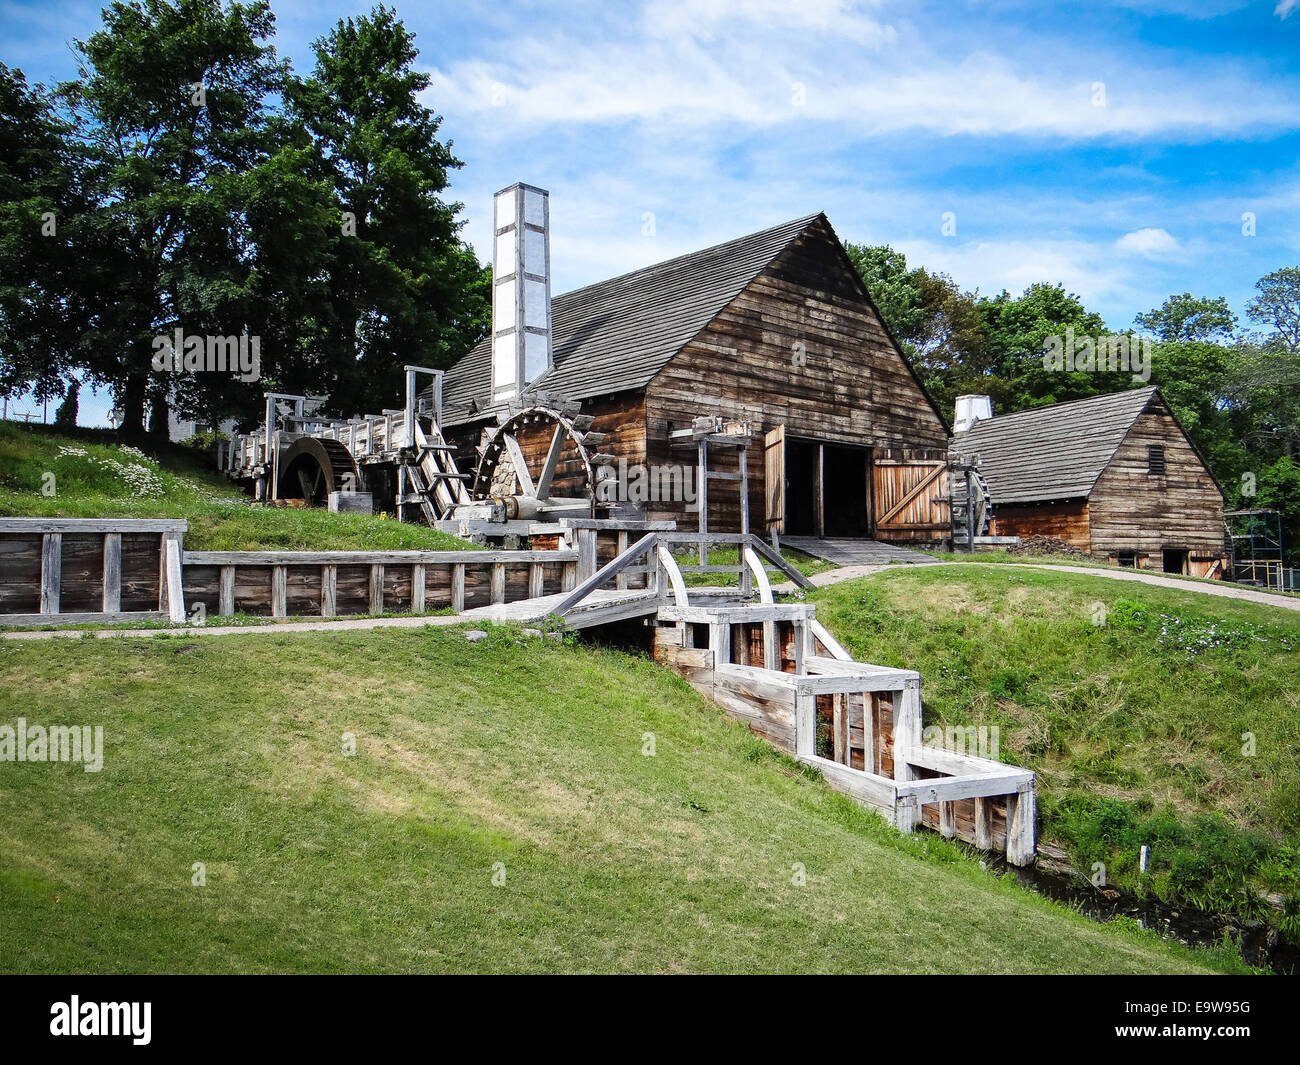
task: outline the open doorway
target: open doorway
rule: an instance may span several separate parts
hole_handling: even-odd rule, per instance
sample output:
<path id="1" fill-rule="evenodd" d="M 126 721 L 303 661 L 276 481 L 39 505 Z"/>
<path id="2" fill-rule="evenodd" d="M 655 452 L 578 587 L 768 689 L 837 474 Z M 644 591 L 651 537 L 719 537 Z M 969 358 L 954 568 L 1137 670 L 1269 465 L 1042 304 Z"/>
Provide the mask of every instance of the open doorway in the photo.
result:
<path id="1" fill-rule="evenodd" d="M 825 536 L 839 538 L 867 538 L 870 533 L 866 493 L 868 473 L 868 453 L 865 449 L 829 445 L 825 445 L 823 464 L 823 520 Z"/>
<path id="2" fill-rule="evenodd" d="M 809 441 L 787 438 L 785 442 L 785 482 L 786 486 L 784 524 L 784 534 L 798 536 L 820 536 L 818 517 L 819 444 Z"/>
<path id="3" fill-rule="evenodd" d="M 1184 549 L 1171 549 L 1167 548 L 1162 550 L 1162 569 L 1164 573 L 1187 574 L 1188 550 Z"/>
<path id="4" fill-rule="evenodd" d="M 869 494 L 870 449 L 785 437 L 783 444 L 784 499 L 783 530 L 785 535 L 845 538 L 868 538 L 871 534 Z"/>

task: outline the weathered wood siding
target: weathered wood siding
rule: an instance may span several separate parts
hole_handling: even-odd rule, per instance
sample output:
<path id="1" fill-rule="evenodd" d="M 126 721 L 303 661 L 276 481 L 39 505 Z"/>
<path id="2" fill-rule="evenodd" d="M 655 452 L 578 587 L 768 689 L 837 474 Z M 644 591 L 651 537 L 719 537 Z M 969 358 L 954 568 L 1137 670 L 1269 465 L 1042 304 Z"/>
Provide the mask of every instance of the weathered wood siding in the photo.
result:
<path id="1" fill-rule="evenodd" d="M 1140 553 L 1139 566 L 1161 569 L 1161 553 L 1164 548 L 1188 550 L 1191 575 L 1204 575 L 1210 568 L 1209 560 L 1222 560 L 1225 555 L 1222 493 L 1161 399 L 1156 401 L 1136 422 L 1095 484 L 1088 503 L 1092 553 L 1110 559 L 1122 552 Z M 1162 476 L 1148 473 L 1148 446 L 1164 446 L 1166 473 Z"/>
<path id="2" fill-rule="evenodd" d="M 1054 503 L 995 506 L 990 532 L 993 536 L 1018 536 L 1024 538 L 1036 535 L 1053 537 L 1085 551 L 1090 551 L 1089 505 L 1083 499 L 1061 503 Z"/>
<path id="3" fill-rule="evenodd" d="M 940 418 L 889 339 L 829 226 L 817 225 L 792 244 L 654 378 L 645 393 L 646 454 L 649 464 L 694 464 L 694 452 L 668 447 L 669 426 L 686 428 L 695 417 L 717 415 L 752 423 L 757 433 L 749 450 L 750 528 L 763 529 L 765 492 L 761 433 L 784 423 L 788 435 L 867 447 L 947 449 L 947 435 Z M 710 529 L 739 531 L 738 493 L 731 481 L 710 485 Z M 683 503 L 649 505 L 648 518 L 678 518 L 686 529 L 696 520 Z M 866 506 L 866 484 L 857 499 L 828 500 L 828 505 Z M 712 469 L 735 470 L 735 459 L 718 452 Z"/>

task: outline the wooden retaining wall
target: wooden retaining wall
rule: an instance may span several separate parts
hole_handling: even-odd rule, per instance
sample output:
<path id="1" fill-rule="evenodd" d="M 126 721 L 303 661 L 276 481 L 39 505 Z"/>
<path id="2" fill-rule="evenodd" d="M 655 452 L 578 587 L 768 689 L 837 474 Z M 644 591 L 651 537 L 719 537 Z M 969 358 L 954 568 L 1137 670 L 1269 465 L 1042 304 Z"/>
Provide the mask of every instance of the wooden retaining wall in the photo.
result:
<path id="1" fill-rule="evenodd" d="M 181 574 L 183 536 L 188 524 L 183 520 L 142 519 L 0 518 L 0 625 L 76 624 L 185 619 Z"/>
<path id="2" fill-rule="evenodd" d="M 236 613 L 276 617 L 432 612 L 448 608 L 457 612 L 478 606 L 514 602 L 569 590 L 579 581 L 579 553 L 575 550 L 541 551 L 405 551 L 379 552 L 343 551 L 321 552 L 185 552 L 184 583 L 187 603 L 202 603 L 209 615 L 224 616 Z"/>

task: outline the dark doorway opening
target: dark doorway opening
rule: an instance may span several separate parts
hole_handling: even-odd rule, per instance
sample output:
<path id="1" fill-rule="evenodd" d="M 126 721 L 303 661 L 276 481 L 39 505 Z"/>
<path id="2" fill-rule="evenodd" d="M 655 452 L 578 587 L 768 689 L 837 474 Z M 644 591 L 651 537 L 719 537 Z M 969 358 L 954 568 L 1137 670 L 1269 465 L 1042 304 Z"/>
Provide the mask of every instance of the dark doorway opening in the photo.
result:
<path id="1" fill-rule="evenodd" d="M 1188 551 L 1184 549 L 1163 549 L 1162 554 L 1163 564 L 1162 568 L 1164 573 L 1181 574 L 1187 574 Z"/>
<path id="2" fill-rule="evenodd" d="M 819 536 L 817 524 L 817 491 L 819 452 L 819 445 L 812 442 L 787 438 L 785 446 L 786 499 L 785 504 L 785 534 L 800 536 Z"/>
<path id="3" fill-rule="evenodd" d="M 870 532 L 866 502 L 867 496 L 868 454 L 865 450 L 827 445 L 824 450 L 823 495 L 824 535 L 828 537 L 865 538 Z"/>

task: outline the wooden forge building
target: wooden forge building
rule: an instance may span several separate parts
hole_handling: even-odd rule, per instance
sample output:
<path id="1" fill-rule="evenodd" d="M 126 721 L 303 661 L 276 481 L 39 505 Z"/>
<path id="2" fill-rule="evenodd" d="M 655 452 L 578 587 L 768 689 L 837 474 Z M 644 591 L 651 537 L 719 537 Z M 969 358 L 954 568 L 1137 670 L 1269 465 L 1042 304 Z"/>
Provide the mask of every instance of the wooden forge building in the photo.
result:
<path id="1" fill-rule="evenodd" d="M 1115 564 L 1200 577 L 1226 577 L 1232 555 L 1223 516 L 1224 495 L 1157 387 L 1147 387 L 994 417 L 986 397 L 960 397 L 951 448 L 955 462 L 975 467 L 976 494 L 983 493 L 990 519 L 983 530 L 994 536 L 1049 536 Z"/>
<path id="2" fill-rule="evenodd" d="M 543 371 L 503 399 L 493 353 L 518 301 L 496 294 L 494 333 L 447 371 L 442 382 L 442 429 L 460 469 L 479 469 L 474 496 L 508 495 L 514 485 L 511 465 L 524 462 L 536 481 L 553 446 L 561 452 L 550 464 L 548 488 L 557 496 L 581 499 L 592 476 L 610 479 L 608 498 L 623 504 L 617 512 L 697 528 L 696 504 L 674 485 L 699 486 L 699 421 L 714 419 L 722 434 L 707 453 L 707 528 L 739 532 L 745 523 L 752 531 L 936 543 L 949 537 L 946 465 L 947 426 L 885 325 L 824 214 L 816 214 L 558 296 L 550 303 L 553 355 Z M 581 412 L 577 429 L 563 439 L 549 419 L 529 420 L 530 395 Z M 513 457 L 502 453 L 490 480 L 483 477 L 483 455 L 507 420 Z M 727 444 L 738 431 L 749 444 L 747 456 Z M 592 469 L 592 449 L 609 470 Z M 737 477 L 744 462 L 748 481 Z"/>

